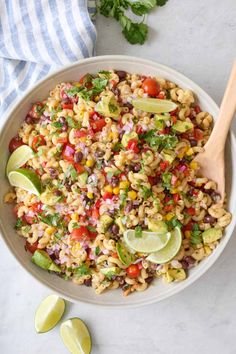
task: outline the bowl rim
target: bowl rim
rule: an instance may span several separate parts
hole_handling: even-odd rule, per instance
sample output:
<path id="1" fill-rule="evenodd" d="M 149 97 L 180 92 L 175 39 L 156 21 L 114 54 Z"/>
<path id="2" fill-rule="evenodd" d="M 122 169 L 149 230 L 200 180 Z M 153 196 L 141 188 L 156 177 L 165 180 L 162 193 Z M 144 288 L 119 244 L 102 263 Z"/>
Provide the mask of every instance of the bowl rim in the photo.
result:
<path id="1" fill-rule="evenodd" d="M 35 90 L 44 83 L 68 70 L 81 65 L 91 63 L 102 64 L 117 61 L 117 64 L 127 61 L 147 65 L 160 70 L 166 71 L 178 79 L 184 81 L 195 93 L 195 90 L 199 92 L 216 111 L 219 111 L 219 107 L 213 99 L 199 85 L 178 71 L 167 66 L 159 63 L 153 60 L 144 59 L 133 56 L 121 55 L 106 55 L 102 56 L 96 56 L 79 60 L 73 64 L 69 64 L 58 69 L 45 77 L 26 90 L 22 96 L 15 101 L 12 107 L 8 110 L 6 112 L 0 121 L 0 135 L 3 131 L 11 117 L 18 108 L 18 105 L 24 101 L 31 92 Z M 170 289 L 170 291 L 156 298 L 152 298 L 149 300 L 145 300 L 124 304 L 114 304 L 96 303 L 96 301 L 79 300 L 72 296 L 66 294 L 63 290 L 59 290 L 53 285 L 47 283 L 43 278 L 36 274 L 33 274 L 26 266 L 22 264 L 20 257 L 15 250 L 11 247 L 7 237 L 3 237 L 3 229 L 0 221 L 0 234 L 5 244 L 20 265 L 29 275 L 46 288 L 57 293 L 64 298 L 74 303 L 83 303 L 87 305 L 100 306 L 108 309 L 133 308 L 144 306 L 164 300 L 182 291 L 192 284 L 209 270 L 209 269 L 219 258 L 229 241 L 231 236 L 233 233 L 236 222 L 236 217 L 231 223 L 232 232 L 230 232 L 227 242 L 218 250 L 217 254 L 213 253 L 207 260 L 209 261 L 205 265 L 204 270 L 199 272 L 185 280 L 181 285 Z M 230 143 L 236 151 L 236 140 L 235 135 L 231 129 L 229 135 L 230 139 Z"/>

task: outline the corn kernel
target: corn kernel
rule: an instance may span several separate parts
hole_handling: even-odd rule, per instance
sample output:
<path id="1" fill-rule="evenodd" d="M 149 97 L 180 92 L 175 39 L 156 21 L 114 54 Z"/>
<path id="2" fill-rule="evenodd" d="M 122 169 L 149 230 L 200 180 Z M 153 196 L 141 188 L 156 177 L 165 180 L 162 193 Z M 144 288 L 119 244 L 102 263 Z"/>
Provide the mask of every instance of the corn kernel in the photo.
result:
<path id="1" fill-rule="evenodd" d="M 74 252 L 75 254 L 81 249 L 81 245 L 78 241 L 74 246 L 72 246 L 71 250 L 73 255 Z"/>
<path id="2" fill-rule="evenodd" d="M 189 239 L 191 238 L 191 232 L 189 231 L 185 231 L 185 233 L 184 233 L 186 238 Z"/>
<path id="3" fill-rule="evenodd" d="M 133 191 L 129 191 L 128 193 L 128 197 L 132 200 L 135 200 L 137 197 L 137 193 L 136 192 L 132 190 Z"/>
<path id="4" fill-rule="evenodd" d="M 178 193 L 178 189 L 176 188 L 174 188 L 170 190 L 171 195 L 172 194 L 174 194 Z"/>
<path id="5" fill-rule="evenodd" d="M 94 165 L 94 161 L 90 159 L 89 158 L 86 162 L 86 166 L 88 167 L 92 167 Z"/>
<path id="6" fill-rule="evenodd" d="M 174 214 L 172 213 L 167 213 L 169 214 L 166 214 L 165 218 L 168 222 L 169 221 L 174 217 Z"/>
<path id="7" fill-rule="evenodd" d="M 85 165 L 86 161 L 87 160 L 83 159 L 82 160 L 80 163 L 80 164 Z"/>
<path id="8" fill-rule="evenodd" d="M 120 189 L 125 189 L 129 187 L 130 183 L 129 181 L 121 181 L 119 185 Z"/>
<path id="9" fill-rule="evenodd" d="M 197 170 L 198 168 L 198 163 L 194 161 L 191 161 L 190 164 L 190 168 L 194 170 Z"/>
<path id="10" fill-rule="evenodd" d="M 184 156 L 187 150 L 187 147 L 186 147 L 182 149 L 181 150 L 177 156 L 178 158 L 182 159 Z"/>
<path id="11" fill-rule="evenodd" d="M 113 194 L 118 195 L 120 191 L 120 188 L 119 187 L 115 187 L 114 189 L 113 187 Z"/>
<path id="12" fill-rule="evenodd" d="M 112 193 L 113 191 L 113 190 L 112 186 L 108 185 L 104 187 L 104 190 L 107 192 Z"/>
<path id="13" fill-rule="evenodd" d="M 189 156 L 193 155 L 194 152 L 192 148 L 189 148 L 186 153 L 187 156 Z"/>
<path id="14" fill-rule="evenodd" d="M 87 137 L 85 136 L 86 137 L 81 137 L 79 138 L 80 142 L 86 142 Z"/>
<path id="15" fill-rule="evenodd" d="M 81 83 L 77 82 L 72 83 L 77 87 L 81 87 Z"/>
<path id="16" fill-rule="evenodd" d="M 204 249 L 207 256 L 211 254 L 212 252 L 211 248 L 208 246 L 204 246 Z"/>
<path id="17" fill-rule="evenodd" d="M 79 218 L 79 217 L 77 213 L 73 213 L 72 215 L 71 213 L 71 219 L 76 222 L 78 222 Z"/>
<path id="18" fill-rule="evenodd" d="M 56 231 L 55 227 L 48 227 L 47 229 L 46 227 L 45 233 L 49 234 L 47 235 L 51 235 Z"/>
<path id="19" fill-rule="evenodd" d="M 89 199 L 93 199 L 93 193 L 91 192 L 87 192 L 87 196 Z"/>

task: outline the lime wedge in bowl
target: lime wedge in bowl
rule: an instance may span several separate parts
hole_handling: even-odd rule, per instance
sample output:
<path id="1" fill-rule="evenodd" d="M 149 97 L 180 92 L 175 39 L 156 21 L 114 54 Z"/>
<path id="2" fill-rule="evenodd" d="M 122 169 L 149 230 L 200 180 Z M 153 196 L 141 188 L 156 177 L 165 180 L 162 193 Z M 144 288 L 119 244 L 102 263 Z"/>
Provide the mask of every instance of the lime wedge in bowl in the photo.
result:
<path id="1" fill-rule="evenodd" d="M 34 153 L 32 149 L 27 145 L 23 145 L 19 147 L 11 154 L 11 155 L 7 163 L 6 171 L 7 177 L 10 172 L 19 168 L 22 166 L 30 159 L 34 156 Z"/>
<path id="2" fill-rule="evenodd" d="M 171 101 L 167 100 L 151 98 L 139 98 L 132 100 L 132 105 L 137 109 L 141 110 L 145 112 L 154 113 L 167 113 L 173 111 L 177 108 L 177 105 Z"/>
<path id="3" fill-rule="evenodd" d="M 68 350 L 73 354 L 88 354 L 91 352 L 91 348 L 92 344 L 91 341 L 91 337 L 87 327 L 83 321 L 81 319 L 77 318 L 71 318 L 62 323 L 60 327 L 60 334 L 63 341 Z"/>
<path id="4" fill-rule="evenodd" d="M 65 308 L 65 302 L 63 299 L 56 295 L 50 295 L 43 300 L 39 306 L 36 311 L 35 320 L 35 328 L 38 334 L 39 333 L 43 333 L 48 331 L 54 327 L 60 320 L 64 312 Z"/>
<path id="5" fill-rule="evenodd" d="M 18 187 L 38 196 L 40 195 L 41 191 L 41 183 L 39 178 L 38 175 L 34 172 L 30 170 L 21 168 L 23 169 L 18 169 L 10 172 L 8 176 L 9 182 L 12 186 Z"/>
<path id="6" fill-rule="evenodd" d="M 141 237 L 136 237 L 135 232 L 135 230 L 129 229 L 131 230 L 126 230 L 124 233 L 124 239 L 127 245 L 132 249 L 138 252 L 149 253 L 155 252 L 165 247 L 170 239 L 171 235 L 169 232 L 162 234 L 155 232 L 147 231 L 143 231 Z"/>
<path id="7" fill-rule="evenodd" d="M 166 246 L 157 252 L 150 254 L 147 258 L 147 260 L 153 263 L 158 264 L 162 264 L 168 262 L 175 257 L 178 252 L 179 252 L 182 242 L 182 235 L 181 231 L 179 227 L 177 227 L 171 232 L 171 236 L 169 241 Z"/>

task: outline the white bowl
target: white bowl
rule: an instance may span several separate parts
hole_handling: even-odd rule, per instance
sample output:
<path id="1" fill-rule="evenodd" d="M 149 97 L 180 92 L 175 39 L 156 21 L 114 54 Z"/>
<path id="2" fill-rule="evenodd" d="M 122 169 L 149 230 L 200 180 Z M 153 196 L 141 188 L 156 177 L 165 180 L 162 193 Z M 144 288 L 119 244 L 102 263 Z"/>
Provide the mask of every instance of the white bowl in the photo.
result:
<path id="1" fill-rule="evenodd" d="M 2 204 L 0 210 L 0 226 L 3 237 L 10 251 L 24 268 L 34 277 L 53 291 L 70 300 L 111 307 L 127 307 L 144 305 L 159 301 L 179 292 L 191 284 L 210 268 L 220 255 L 228 242 L 234 229 L 236 212 L 235 214 L 236 205 L 235 201 L 236 189 L 236 180 L 235 176 L 236 166 L 236 160 L 232 157 L 236 155 L 236 143 L 234 135 L 231 132 L 227 143 L 226 158 L 226 164 L 227 190 L 229 205 L 229 209 L 233 215 L 233 219 L 231 223 L 227 228 L 225 234 L 216 250 L 196 267 L 190 271 L 189 277 L 185 281 L 174 284 L 165 284 L 160 280 L 158 280 L 144 292 L 137 292 L 128 297 L 124 298 L 120 290 L 110 291 L 101 295 L 95 295 L 93 289 L 76 285 L 69 281 L 64 280 L 55 275 L 50 274 L 34 265 L 30 259 L 30 254 L 25 252 L 23 240 L 15 232 L 13 227 L 15 222 L 10 205 Z M 16 134 L 18 129 L 30 107 L 33 102 L 43 99 L 48 96 L 48 92 L 61 82 L 77 80 L 86 73 L 95 73 L 101 70 L 115 69 L 120 70 L 147 75 L 160 76 L 175 82 L 182 87 L 191 89 L 197 96 L 202 109 L 209 112 L 216 118 L 218 114 L 219 109 L 215 102 L 198 86 L 193 82 L 181 74 L 172 69 L 154 62 L 138 58 L 123 56 L 102 56 L 83 60 L 72 65 L 68 66 L 43 80 L 28 91 L 6 118 L 0 121 L 0 149 L 1 153 L 0 166 L 0 180 L 1 184 L 0 195 L 0 200 L 2 200 L 9 187 L 5 174 L 5 168 L 7 159 L 9 155 L 8 148 L 8 144 L 11 138 Z"/>

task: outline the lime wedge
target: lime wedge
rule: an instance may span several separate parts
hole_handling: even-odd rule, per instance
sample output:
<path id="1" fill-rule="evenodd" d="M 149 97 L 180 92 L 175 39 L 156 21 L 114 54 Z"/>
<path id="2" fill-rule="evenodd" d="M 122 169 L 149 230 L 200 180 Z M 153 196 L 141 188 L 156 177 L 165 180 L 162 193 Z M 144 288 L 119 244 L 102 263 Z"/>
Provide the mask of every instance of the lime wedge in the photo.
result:
<path id="1" fill-rule="evenodd" d="M 181 231 L 179 227 L 176 227 L 171 233 L 171 237 L 169 241 L 165 247 L 157 252 L 154 253 L 148 256 L 146 259 L 153 263 L 160 264 L 162 264 L 168 262 L 175 257 L 175 255 L 179 252 L 182 242 L 182 235 Z"/>
<path id="2" fill-rule="evenodd" d="M 167 100 L 158 99 L 152 98 L 137 98 L 132 101 L 132 105 L 137 109 L 147 112 L 152 113 L 165 113 L 173 111 L 177 108 L 177 105 L 171 101 Z"/>
<path id="3" fill-rule="evenodd" d="M 165 247 L 169 240 L 171 235 L 170 233 L 161 234 L 156 232 L 147 231 L 143 231 L 141 237 L 136 237 L 135 234 L 135 230 L 126 230 L 124 233 L 124 239 L 128 246 L 132 249 L 139 252 L 150 253 L 155 252 Z"/>
<path id="4" fill-rule="evenodd" d="M 63 299 L 56 295 L 50 295 L 43 300 L 39 306 L 36 311 L 35 320 L 35 328 L 38 334 L 39 333 L 43 333 L 48 331 L 52 329 L 60 320 L 64 312 L 65 308 L 65 302 Z"/>
<path id="5" fill-rule="evenodd" d="M 8 161 L 6 169 L 6 173 L 8 176 L 9 172 L 10 172 L 19 168 L 22 166 L 30 159 L 34 156 L 34 153 L 32 149 L 27 145 L 23 145 L 19 147 L 11 154 L 11 155 Z"/>
<path id="6" fill-rule="evenodd" d="M 91 338 L 87 327 L 81 319 L 77 318 L 72 318 L 62 323 L 60 327 L 60 334 L 63 341 L 68 350 L 73 354 L 89 354 L 91 351 Z"/>
<path id="7" fill-rule="evenodd" d="M 37 174 L 31 170 L 25 169 L 21 168 L 23 169 L 18 169 L 14 171 L 11 171 L 8 176 L 9 181 L 12 186 L 19 187 L 31 193 L 39 196 L 41 192 L 41 185 L 40 180 Z"/>

